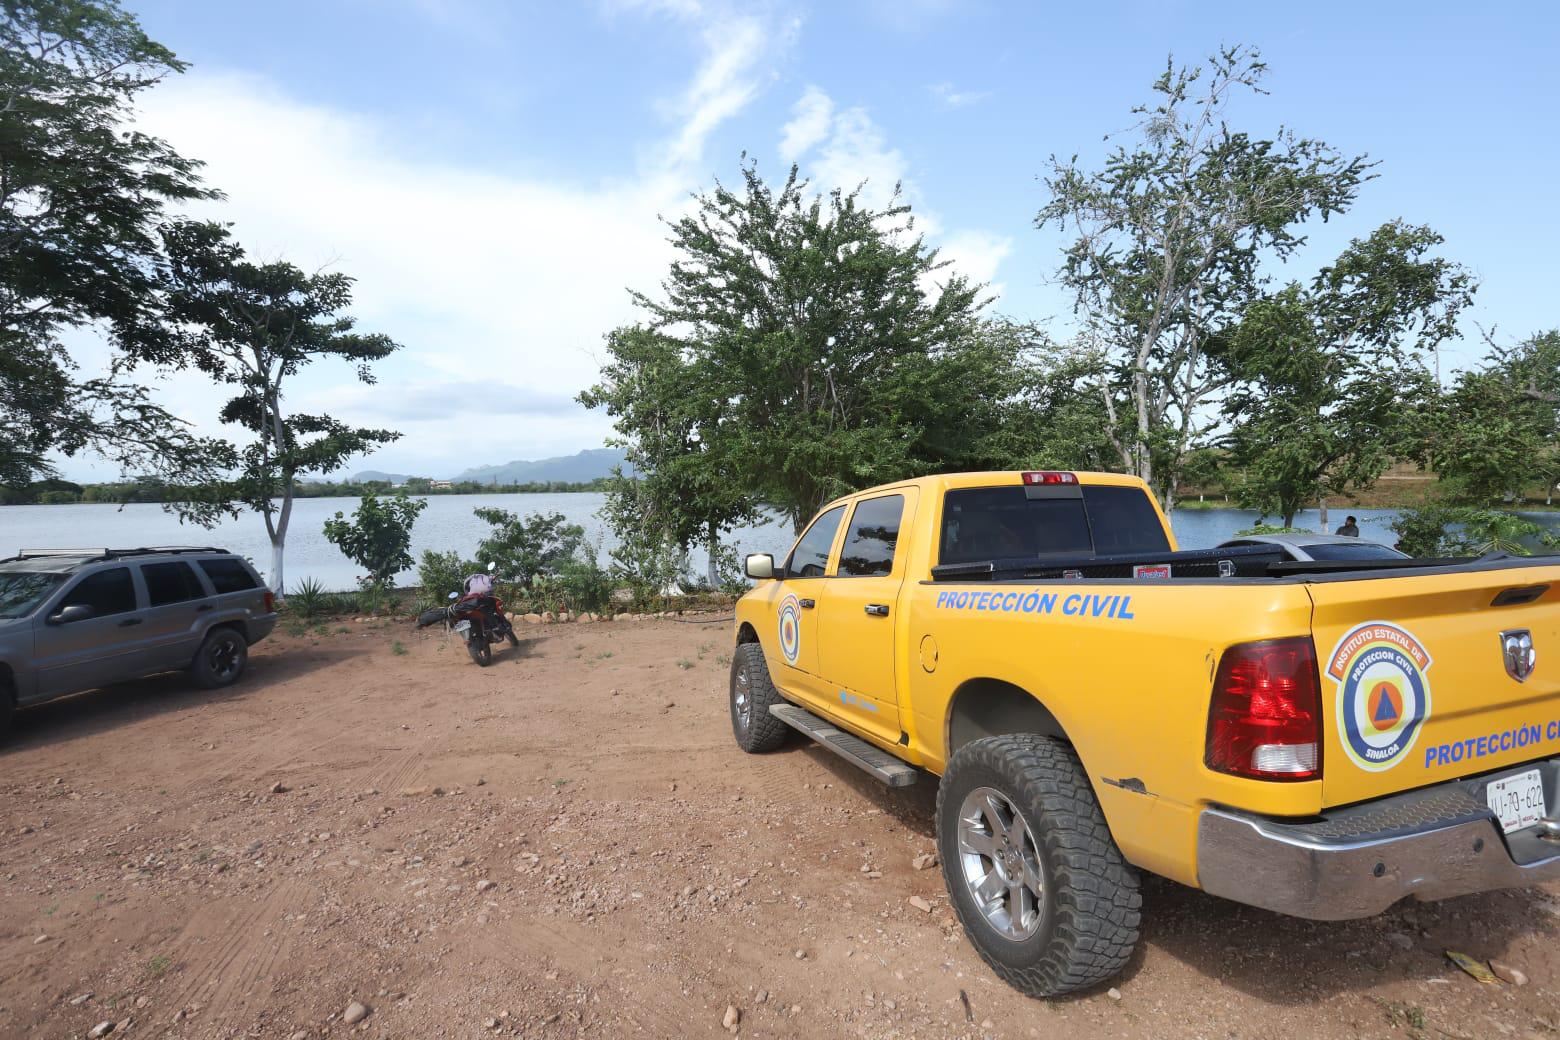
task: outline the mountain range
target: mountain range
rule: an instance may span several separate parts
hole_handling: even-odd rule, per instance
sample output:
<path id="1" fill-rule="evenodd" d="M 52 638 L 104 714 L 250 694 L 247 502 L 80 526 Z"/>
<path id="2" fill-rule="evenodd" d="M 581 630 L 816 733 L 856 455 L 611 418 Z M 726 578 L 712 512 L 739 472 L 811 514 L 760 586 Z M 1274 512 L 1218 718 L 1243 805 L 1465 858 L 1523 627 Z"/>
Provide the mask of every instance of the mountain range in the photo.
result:
<path id="1" fill-rule="evenodd" d="M 632 472 L 621 449 L 613 448 L 586 449 L 574 455 L 534 460 L 516 460 L 501 464 L 470 468 L 446 479 L 484 483 L 515 484 L 538 482 L 559 482 L 582 483 L 610 476 L 614 468 L 621 467 L 627 472 Z M 368 469 L 353 475 L 355 482 L 384 481 L 394 484 L 404 483 L 409 475 Z"/>

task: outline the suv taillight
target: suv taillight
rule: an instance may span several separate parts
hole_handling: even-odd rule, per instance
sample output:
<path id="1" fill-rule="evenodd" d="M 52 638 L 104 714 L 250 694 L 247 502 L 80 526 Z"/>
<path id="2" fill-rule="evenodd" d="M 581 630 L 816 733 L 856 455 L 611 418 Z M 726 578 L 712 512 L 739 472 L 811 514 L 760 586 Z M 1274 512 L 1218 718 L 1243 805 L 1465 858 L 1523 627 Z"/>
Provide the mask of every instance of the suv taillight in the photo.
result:
<path id="1" fill-rule="evenodd" d="M 1321 775 L 1320 695 L 1315 652 L 1309 637 L 1251 642 L 1230 647 L 1222 656 L 1213 685 L 1204 762 L 1214 771 L 1255 779 L 1288 781 L 1316 779 Z"/>
<path id="2" fill-rule="evenodd" d="M 267 613 L 274 612 L 275 597 L 272 590 L 267 589 L 264 593 L 264 608 Z"/>

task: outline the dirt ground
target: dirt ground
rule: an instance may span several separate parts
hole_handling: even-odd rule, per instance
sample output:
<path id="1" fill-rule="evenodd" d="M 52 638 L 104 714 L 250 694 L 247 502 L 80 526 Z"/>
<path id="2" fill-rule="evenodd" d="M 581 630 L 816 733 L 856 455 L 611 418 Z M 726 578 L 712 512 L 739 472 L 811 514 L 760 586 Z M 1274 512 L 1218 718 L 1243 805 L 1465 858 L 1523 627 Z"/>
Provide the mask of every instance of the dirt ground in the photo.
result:
<path id="1" fill-rule="evenodd" d="M 893 793 L 802 741 L 769 756 L 747 757 L 732 744 L 726 702 L 730 625 L 654 621 L 521 627 L 527 641 L 480 670 L 438 630 L 338 622 L 262 642 L 238 687 L 208 695 L 178 676 L 158 677 L 21 713 L 0 762 L 0 1037 L 84 1037 L 101 1022 L 118 1023 L 114 1035 L 188 1037 L 719 1037 L 734 1006 L 740 1035 L 803 1037 L 1551 1037 L 1560 1025 L 1560 887 L 1402 906 L 1377 919 L 1341 924 L 1307 923 L 1233 905 L 1167 882 L 1145 878 L 1144 943 L 1116 988 L 1049 1003 L 1025 998 L 995 980 L 964 940 L 948 906 L 939 869 L 915 870 L 912 858 L 932 848 L 932 783 Z M 1530 977 L 1527 986 L 1479 984 L 1446 961 L 1447 948 L 1509 963 Z M 356 1026 L 342 1020 L 353 1001 L 370 1010 Z"/>

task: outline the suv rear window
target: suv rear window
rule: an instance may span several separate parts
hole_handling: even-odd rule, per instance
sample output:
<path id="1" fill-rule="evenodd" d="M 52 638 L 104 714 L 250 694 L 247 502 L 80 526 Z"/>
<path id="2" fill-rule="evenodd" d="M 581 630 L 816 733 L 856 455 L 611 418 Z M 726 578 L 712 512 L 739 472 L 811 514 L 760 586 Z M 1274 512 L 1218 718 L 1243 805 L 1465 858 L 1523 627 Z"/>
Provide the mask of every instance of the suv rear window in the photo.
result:
<path id="1" fill-rule="evenodd" d="M 236 559 L 206 559 L 198 561 L 200 566 L 211 582 L 217 594 L 249 590 L 257 588 L 256 582 L 249 570 L 242 562 Z"/>
<path id="2" fill-rule="evenodd" d="M 141 569 L 148 595 L 149 606 L 156 607 L 201 598 L 206 595 L 196 575 L 187 563 L 177 562 L 142 564 Z"/>
<path id="3" fill-rule="evenodd" d="M 992 559 L 1011 559 L 1068 554 L 1105 555 L 1169 551 L 1169 544 L 1152 502 L 1140 488 L 1097 485 L 1084 485 L 1079 498 L 1030 498 L 1020 486 L 952 490 L 945 494 L 939 558 L 939 564 L 969 563 Z"/>

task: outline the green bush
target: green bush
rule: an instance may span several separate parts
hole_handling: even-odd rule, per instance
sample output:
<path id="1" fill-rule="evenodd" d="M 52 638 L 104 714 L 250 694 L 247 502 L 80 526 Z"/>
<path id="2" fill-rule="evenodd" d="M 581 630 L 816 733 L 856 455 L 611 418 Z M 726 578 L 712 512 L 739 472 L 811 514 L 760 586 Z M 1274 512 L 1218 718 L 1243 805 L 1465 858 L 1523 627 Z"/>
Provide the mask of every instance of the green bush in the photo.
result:
<path id="1" fill-rule="evenodd" d="M 370 493 L 363 496 L 350 522 L 339 511 L 323 525 L 325 537 L 339 548 L 348 558 L 368 571 L 365 582 L 380 587 L 387 585 L 396 574 L 412 567 L 413 561 L 410 552 L 411 529 L 417 517 L 427 504 L 426 500 L 411 499 L 404 492 L 382 500 Z"/>
<path id="2" fill-rule="evenodd" d="M 1389 526 L 1399 535 L 1399 550 L 1417 557 L 1477 556 L 1492 552 L 1504 552 L 1514 555 L 1528 555 L 1530 551 L 1523 540 L 1536 540 L 1547 546 L 1557 546 L 1556 540 L 1535 523 L 1513 513 L 1476 507 L 1438 505 L 1402 510 Z"/>
<path id="3" fill-rule="evenodd" d="M 417 563 L 418 580 L 421 587 L 421 605 L 423 609 L 444 605 L 450 592 L 462 591 L 465 578 L 471 574 L 482 569 L 477 563 L 464 559 L 456 552 L 437 552 L 426 549 Z"/>
<path id="4" fill-rule="evenodd" d="M 588 553 L 582 553 L 561 562 L 554 580 L 559 590 L 566 608 L 573 612 L 596 611 L 604 610 L 610 603 L 614 583 L 610 574 L 600 566 L 596 555 L 593 549 Z"/>
<path id="5" fill-rule="evenodd" d="M 1253 526 L 1236 532 L 1237 536 L 1289 534 L 1313 534 L 1314 532 L 1304 529 L 1263 523 L 1259 523 Z"/>
<path id="6" fill-rule="evenodd" d="M 493 532 L 478 544 L 478 557 L 484 568 L 489 561 L 495 563 L 499 577 L 528 588 L 537 576 L 556 575 L 563 563 L 574 558 L 583 544 L 584 532 L 581 526 L 567 523 L 561 513 L 535 513 L 523 518 L 505 510 L 479 507 L 473 514 L 493 526 Z"/>
<path id="7" fill-rule="evenodd" d="M 295 585 L 294 590 L 284 599 L 288 610 L 297 616 L 303 618 L 313 618 L 322 614 L 326 595 L 320 582 L 311 578 L 306 578 Z"/>

